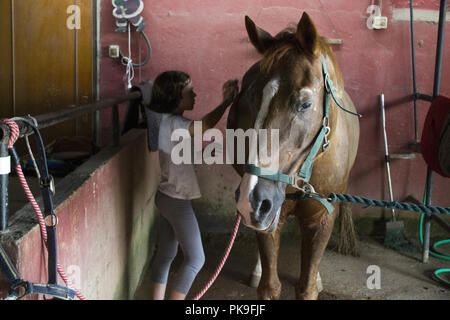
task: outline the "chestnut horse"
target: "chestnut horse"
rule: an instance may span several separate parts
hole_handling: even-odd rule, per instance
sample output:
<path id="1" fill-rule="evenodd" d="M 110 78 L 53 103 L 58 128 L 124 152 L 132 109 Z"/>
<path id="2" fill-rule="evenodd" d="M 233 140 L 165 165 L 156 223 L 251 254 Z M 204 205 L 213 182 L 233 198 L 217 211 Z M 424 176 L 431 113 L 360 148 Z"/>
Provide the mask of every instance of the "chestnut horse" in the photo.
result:
<path id="1" fill-rule="evenodd" d="M 258 299 L 280 299 L 281 285 L 277 272 L 277 261 L 282 227 L 288 215 L 293 214 L 297 217 L 301 230 L 301 273 L 295 288 L 297 299 L 318 299 L 318 289 L 316 284 L 320 261 L 330 237 L 339 205 L 321 202 L 317 198 L 287 199 L 286 195 L 307 187 L 319 194 L 345 193 L 350 172 L 355 160 L 359 141 L 359 121 L 353 103 L 345 91 L 342 77 L 330 46 L 318 35 L 315 26 L 305 12 L 296 28 L 287 28 L 274 37 L 254 24 L 248 16 L 244 17 L 250 42 L 264 56 L 248 70 L 242 80 L 241 90 L 229 113 L 227 127 L 231 129 L 278 129 L 279 147 L 278 162 L 276 168 L 270 163 L 263 164 L 257 160 L 250 165 L 234 164 L 235 169 L 243 177 L 236 193 L 237 208 L 245 225 L 256 230 L 262 271 L 258 289 Z"/>

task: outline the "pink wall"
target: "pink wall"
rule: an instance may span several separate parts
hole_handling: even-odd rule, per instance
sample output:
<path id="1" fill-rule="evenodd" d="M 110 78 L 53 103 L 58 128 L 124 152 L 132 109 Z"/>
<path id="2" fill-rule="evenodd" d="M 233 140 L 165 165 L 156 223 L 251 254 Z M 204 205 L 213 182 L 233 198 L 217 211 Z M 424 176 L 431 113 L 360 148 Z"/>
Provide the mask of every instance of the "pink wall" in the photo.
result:
<path id="1" fill-rule="evenodd" d="M 141 79 L 154 79 L 159 72 L 170 69 L 184 70 L 191 75 L 198 95 L 195 110 L 186 115 L 197 120 L 218 104 L 221 97 L 220 89 L 223 82 L 231 78 L 241 78 L 245 71 L 260 57 L 248 41 L 244 25 L 244 16 L 249 15 L 258 25 L 274 35 L 290 23 L 297 23 L 303 11 L 307 12 L 313 19 L 320 34 L 326 37 L 343 39 L 343 44 L 334 47 L 346 84 L 346 88 L 363 117 L 361 121 L 361 141 L 356 164 L 352 173 L 349 193 L 380 199 L 388 199 L 384 165 L 384 148 L 378 99 L 380 92 L 385 94 L 387 113 L 388 136 L 391 153 L 401 153 L 414 138 L 413 102 L 404 102 L 412 93 L 409 21 L 392 21 L 393 8 L 409 8 L 409 0 L 383 0 L 383 15 L 389 18 L 387 30 L 369 30 L 366 26 L 366 10 L 371 1 L 324 0 L 320 1 L 304 0 L 240 0 L 214 1 L 196 0 L 186 1 L 176 0 L 168 1 L 146 0 L 144 16 L 147 24 L 146 30 L 152 42 L 153 54 L 151 63 L 136 73 L 136 83 Z M 126 53 L 127 36 L 123 34 L 114 34 L 115 25 L 111 12 L 111 0 L 102 0 L 101 44 L 102 48 L 101 73 L 101 97 L 107 97 L 122 93 L 124 86 L 122 79 L 125 69 L 118 62 L 107 57 L 107 49 L 110 44 L 119 44 Z M 437 33 L 437 23 L 415 22 L 418 90 L 424 93 L 432 94 Z M 414 160 L 393 160 L 391 167 L 395 198 L 402 199 L 410 193 L 420 199 L 423 193 L 426 171 L 426 166 L 420 154 Z M 232 200 L 232 190 L 218 196 L 217 191 L 229 187 L 231 182 L 223 180 L 220 175 L 234 175 L 228 166 L 219 166 L 214 172 L 218 176 L 213 184 L 204 175 L 211 173 L 211 168 L 202 167 L 199 174 L 204 187 L 205 200 L 228 202 Z M 450 30 L 447 22 L 441 90 L 442 95 L 450 96 Z M 442 206 L 450 206 L 450 180 L 436 175 L 433 202 Z M 415 1 L 416 8 L 438 10 L 439 0 Z M 429 103 L 419 102 L 419 138 Z M 136 47 L 132 55 L 137 56 L 138 37 L 134 35 Z M 225 128 L 226 115 L 219 124 L 219 128 Z M 104 126 L 109 126 L 109 118 L 105 115 Z M 142 55 L 145 47 L 142 41 Z"/>

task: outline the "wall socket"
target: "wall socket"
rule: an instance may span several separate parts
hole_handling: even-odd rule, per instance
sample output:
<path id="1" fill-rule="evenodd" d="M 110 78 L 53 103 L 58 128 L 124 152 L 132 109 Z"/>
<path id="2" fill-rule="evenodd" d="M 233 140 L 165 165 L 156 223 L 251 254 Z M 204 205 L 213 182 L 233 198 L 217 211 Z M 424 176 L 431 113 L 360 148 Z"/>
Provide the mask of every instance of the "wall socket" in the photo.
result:
<path id="1" fill-rule="evenodd" d="M 109 48 L 109 56 L 112 58 L 119 58 L 120 56 L 120 49 L 119 45 L 110 45 Z"/>

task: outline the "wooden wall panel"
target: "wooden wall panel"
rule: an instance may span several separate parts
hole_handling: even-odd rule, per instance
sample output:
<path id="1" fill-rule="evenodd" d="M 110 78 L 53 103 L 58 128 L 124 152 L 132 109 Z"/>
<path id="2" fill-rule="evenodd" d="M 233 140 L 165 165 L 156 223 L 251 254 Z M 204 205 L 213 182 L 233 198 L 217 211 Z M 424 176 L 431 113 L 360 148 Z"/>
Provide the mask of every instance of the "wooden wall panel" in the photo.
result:
<path id="1" fill-rule="evenodd" d="M 13 102 L 12 97 L 12 62 L 11 39 L 11 4 L 10 0 L 4 0 L 2 3 L 2 12 L 5 13 L 0 21 L 0 117 L 9 117 L 14 116 Z"/>
<path id="2" fill-rule="evenodd" d="M 14 26 L 15 93 L 16 115 L 36 115 L 55 111 L 77 103 L 88 102 L 92 100 L 92 61 L 93 57 L 92 42 L 92 0 L 13 0 L 14 12 L 13 22 Z M 90 136 L 92 131 L 91 117 L 85 117 L 45 129 L 42 131 L 46 145 L 60 136 L 72 136 L 79 135 Z M 67 12 L 67 7 L 76 4 L 81 8 L 81 30 L 72 30 L 67 27 L 67 20 L 71 14 Z"/>

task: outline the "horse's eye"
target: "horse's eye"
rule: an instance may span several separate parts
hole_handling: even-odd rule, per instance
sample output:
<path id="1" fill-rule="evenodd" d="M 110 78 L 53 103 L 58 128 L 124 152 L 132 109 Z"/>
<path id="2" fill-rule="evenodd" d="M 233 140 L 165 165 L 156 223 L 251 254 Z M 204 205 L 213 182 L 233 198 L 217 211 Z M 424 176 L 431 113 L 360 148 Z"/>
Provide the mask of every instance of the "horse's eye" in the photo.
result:
<path id="1" fill-rule="evenodd" d="M 299 102 L 296 104 L 296 108 L 297 112 L 304 112 L 310 109 L 313 105 L 314 104 L 310 101 L 307 101 L 303 102 Z"/>

